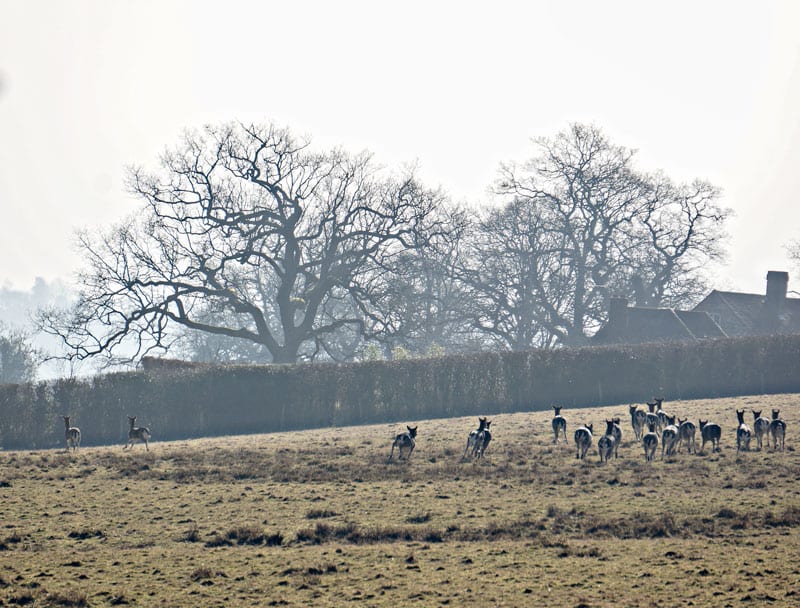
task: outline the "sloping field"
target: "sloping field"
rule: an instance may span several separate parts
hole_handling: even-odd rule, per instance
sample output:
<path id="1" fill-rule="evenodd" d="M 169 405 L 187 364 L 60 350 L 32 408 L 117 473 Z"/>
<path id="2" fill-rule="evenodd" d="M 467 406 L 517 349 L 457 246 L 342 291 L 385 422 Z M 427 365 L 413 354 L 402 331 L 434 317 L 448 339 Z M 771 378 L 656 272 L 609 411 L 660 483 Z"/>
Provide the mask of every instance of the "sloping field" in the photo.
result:
<path id="1" fill-rule="evenodd" d="M 0 605 L 69 606 L 340 606 L 352 603 L 365 606 L 799 606 L 800 598 L 800 467 L 794 439 L 800 426 L 800 394 L 664 403 L 665 410 L 694 420 L 709 418 L 723 426 L 721 453 L 683 454 L 646 464 L 641 446 L 633 442 L 627 406 L 562 411 L 568 422 L 569 444 L 553 445 L 549 411 L 493 416 L 494 439 L 483 462 L 461 460 L 468 432 L 476 426 L 476 418 L 420 421 L 417 447 L 409 462 L 387 461 L 392 438 L 404 425 L 382 425 L 153 444 L 147 453 L 141 444 L 126 452 L 117 446 L 64 451 L 0 452 Z M 736 457 L 736 409 L 752 410 L 780 409 L 788 427 L 786 451 L 754 450 Z M 576 461 L 572 433 L 579 424 L 592 421 L 597 432 L 612 415 L 622 417 L 623 440 L 619 459 L 600 465 L 595 444 L 587 461 Z"/>

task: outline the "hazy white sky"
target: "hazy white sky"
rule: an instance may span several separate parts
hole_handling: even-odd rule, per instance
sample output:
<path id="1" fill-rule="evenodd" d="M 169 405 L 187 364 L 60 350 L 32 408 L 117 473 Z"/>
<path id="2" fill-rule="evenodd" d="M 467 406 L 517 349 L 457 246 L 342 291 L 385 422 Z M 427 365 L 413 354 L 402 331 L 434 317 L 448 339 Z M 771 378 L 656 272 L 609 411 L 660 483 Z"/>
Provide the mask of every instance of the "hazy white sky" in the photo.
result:
<path id="1" fill-rule="evenodd" d="M 661 169 L 678 182 L 701 177 L 724 189 L 723 203 L 738 214 L 729 225 L 731 255 L 715 286 L 763 292 L 767 269 L 794 270 L 789 289 L 800 289 L 800 269 L 791 268 L 783 245 L 800 233 L 800 1 L 642 1 L 398 2 L 277 2 L 0 0 L 0 284 L 28 290 L 36 277 L 69 279 L 80 263 L 72 244 L 74 228 L 107 226 L 133 212 L 139 203 L 123 191 L 124 168 L 130 164 L 154 168 L 161 151 L 177 142 L 182 129 L 231 120 L 276 122 L 308 135 L 320 146 L 373 151 L 380 162 L 393 168 L 416 160 L 428 185 L 442 185 L 456 200 L 481 202 L 500 162 L 531 156 L 530 137 L 554 134 L 576 120 L 601 126 L 615 143 L 638 149 L 637 166 L 644 170 Z"/>

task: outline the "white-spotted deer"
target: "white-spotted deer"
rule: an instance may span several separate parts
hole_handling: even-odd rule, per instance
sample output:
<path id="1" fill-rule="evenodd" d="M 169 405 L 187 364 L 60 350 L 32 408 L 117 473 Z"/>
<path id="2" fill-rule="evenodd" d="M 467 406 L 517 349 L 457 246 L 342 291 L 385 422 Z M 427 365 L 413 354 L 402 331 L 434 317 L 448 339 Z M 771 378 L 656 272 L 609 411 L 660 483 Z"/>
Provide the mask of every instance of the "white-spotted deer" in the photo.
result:
<path id="1" fill-rule="evenodd" d="M 762 411 L 751 410 L 754 418 L 754 425 L 753 430 L 757 443 L 758 449 L 762 451 L 763 443 L 763 439 L 766 438 L 769 445 L 769 435 L 771 423 L 770 419 L 761 416 Z"/>
<path id="2" fill-rule="evenodd" d="M 554 434 L 554 443 L 558 445 L 559 435 L 562 433 L 566 444 L 567 438 L 566 432 L 567 427 L 566 420 L 561 414 L 562 407 L 553 405 L 552 407 L 554 411 L 554 416 L 552 420 L 552 427 Z"/>
<path id="3" fill-rule="evenodd" d="M 479 417 L 479 425 L 477 429 L 470 431 L 464 453 L 462 458 L 466 458 L 467 454 L 474 455 L 475 453 L 479 435 L 481 434 L 485 427 L 487 420 L 485 417 Z"/>
<path id="4" fill-rule="evenodd" d="M 704 447 L 707 441 L 712 443 L 712 452 L 720 452 L 721 427 L 715 423 L 710 423 L 699 418 L 699 424 L 702 440 L 700 454 L 704 453 Z"/>
<path id="5" fill-rule="evenodd" d="M 473 456 L 479 459 L 483 457 L 488 446 L 492 439 L 492 434 L 490 428 L 492 421 L 485 419 L 484 427 L 483 430 L 478 433 L 478 435 L 473 452 Z"/>
<path id="6" fill-rule="evenodd" d="M 81 432 L 79 428 L 71 426 L 70 422 L 71 416 L 62 416 L 65 423 L 65 429 L 66 451 L 69 451 L 71 446 L 75 452 L 80 445 L 81 439 Z"/>
<path id="7" fill-rule="evenodd" d="M 741 451 L 749 451 L 751 435 L 751 431 L 744 421 L 744 410 L 737 410 L 736 412 L 739 424 L 736 432 L 737 454 Z"/>
<path id="8" fill-rule="evenodd" d="M 784 451 L 786 427 L 785 421 L 780 418 L 780 410 L 772 409 L 772 419 L 770 423 L 770 433 L 771 433 L 774 445 L 774 450 L 778 450 L 778 446 L 780 443 L 780 450 Z"/>
<path id="9" fill-rule="evenodd" d="M 592 444 L 593 434 L 593 424 L 587 424 L 575 430 L 574 439 L 576 446 L 576 458 L 580 459 L 584 459 L 585 456 Z"/>
<path id="10" fill-rule="evenodd" d="M 389 460 L 393 459 L 394 448 L 398 447 L 398 459 L 403 460 L 403 451 L 407 450 L 406 460 L 408 460 L 413 452 L 415 447 L 415 440 L 417 433 L 418 426 L 413 428 L 407 425 L 407 432 L 397 434 L 392 444 Z"/>
<path id="11" fill-rule="evenodd" d="M 128 416 L 130 426 L 128 434 L 128 441 L 123 449 L 132 448 L 135 443 L 139 442 L 144 443 L 147 451 L 149 451 L 148 441 L 151 439 L 151 433 L 148 427 L 135 427 L 136 417 L 134 416 Z"/>

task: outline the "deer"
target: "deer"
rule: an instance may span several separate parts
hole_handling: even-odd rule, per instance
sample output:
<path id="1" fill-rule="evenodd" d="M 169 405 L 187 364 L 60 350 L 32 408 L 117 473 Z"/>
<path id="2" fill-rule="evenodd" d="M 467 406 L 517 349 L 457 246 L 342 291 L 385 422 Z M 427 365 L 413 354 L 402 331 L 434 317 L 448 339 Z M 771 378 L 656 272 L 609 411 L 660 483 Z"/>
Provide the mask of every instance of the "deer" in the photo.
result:
<path id="1" fill-rule="evenodd" d="M 771 433 L 774 445 L 774 450 L 778 450 L 778 444 L 780 441 L 780 450 L 784 451 L 785 434 L 786 430 L 786 424 L 784 420 L 780 419 L 780 410 L 776 409 L 772 409 L 772 419 L 770 423 L 770 433 Z"/>
<path id="2" fill-rule="evenodd" d="M 753 432 L 754 432 L 759 450 L 762 450 L 762 444 L 763 438 L 767 437 L 767 442 L 769 445 L 769 435 L 771 424 L 771 420 L 765 417 L 761 416 L 762 411 L 751 410 L 754 420 Z"/>
<path id="3" fill-rule="evenodd" d="M 614 451 L 615 448 L 616 440 L 613 433 L 615 424 L 613 420 L 606 420 L 607 427 L 606 432 L 598 441 L 598 448 L 600 463 L 607 462 Z"/>
<path id="4" fill-rule="evenodd" d="M 415 440 L 417 433 L 418 426 L 412 428 L 407 424 L 407 432 L 397 434 L 392 444 L 389 459 L 390 461 L 393 457 L 394 449 L 398 447 L 398 460 L 403 460 L 403 451 L 407 450 L 406 460 L 409 459 L 415 447 Z"/>
<path id="5" fill-rule="evenodd" d="M 660 404 L 655 399 L 651 401 L 648 401 L 647 404 L 649 411 L 645 413 L 646 417 L 645 423 L 649 429 L 650 424 L 657 430 L 653 432 L 660 432 L 661 428 L 661 423 L 658 415 L 655 410 L 656 406 Z"/>
<path id="6" fill-rule="evenodd" d="M 71 418 L 70 416 L 62 416 L 65 423 L 65 429 L 66 451 L 69 452 L 71 446 L 75 452 L 80 445 L 81 439 L 81 432 L 79 428 L 71 426 L 70 422 Z"/>
<path id="7" fill-rule="evenodd" d="M 647 418 L 647 415 L 645 411 L 640 409 L 635 405 L 629 405 L 629 412 L 631 416 L 631 423 L 634 433 L 636 441 L 641 441 Z"/>
<path id="8" fill-rule="evenodd" d="M 617 458 L 618 456 L 618 448 L 620 444 L 622 439 L 621 420 L 619 417 L 614 417 L 612 420 L 612 435 L 615 441 L 614 450 L 614 457 Z"/>
<path id="9" fill-rule="evenodd" d="M 128 434 L 128 441 L 122 450 L 132 448 L 135 443 L 140 442 L 144 443 L 147 451 L 149 451 L 148 441 L 151 439 L 151 433 L 148 427 L 135 427 L 136 416 L 130 416 L 129 414 L 128 418 L 130 426 Z"/>
<path id="10" fill-rule="evenodd" d="M 751 431 L 744 421 L 744 410 L 736 410 L 739 425 L 736 432 L 737 454 L 742 450 L 749 451 L 749 447 L 751 436 Z"/>
<path id="11" fill-rule="evenodd" d="M 566 420 L 561 414 L 562 406 L 557 406 L 553 405 L 552 407 L 554 411 L 554 416 L 552 420 L 552 427 L 554 434 L 554 443 L 558 445 L 559 433 L 563 434 L 565 443 L 567 442 L 566 427 L 567 427 Z"/>
<path id="12" fill-rule="evenodd" d="M 678 418 L 678 430 L 679 434 L 678 445 L 679 450 L 681 443 L 685 442 L 687 447 L 688 453 L 697 453 L 695 438 L 696 428 L 694 424 L 687 419 L 682 419 Z"/>
<path id="13" fill-rule="evenodd" d="M 654 460 L 655 453 L 659 442 L 658 434 L 656 432 L 656 425 L 653 423 L 648 423 L 649 432 L 645 433 L 642 439 L 642 443 L 644 450 L 646 461 L 650 462 L 650 461 Z"/>
<path id="14" fill-rule="evenodd" d="M 479 459 L 483 457 L 488 446 L 492 439 L 490 428 L 492 421 L 484 419 L 485 421 L 483 430 L 479 432 L 477 438 L 473 451 L 473 456 Z"/>
<path id="15" fill-rule="evenodd" d="M 586 424 L 576 430 L 574 434 L 574 439 L 576 446 L 576 458 L 583 460 L 592 443 L 593 435 L 593 424 Z"/>
<path id="16" fill-rule="evenodd" d="M 700 428 L 702 441 L 700 453 L 704 453 L 704 447 L 706 442 L 712 442 L 712 452 L 719 452 L 720 448 L 719 446 L 721 435 L 721 427 L 715 423 L 711 423 L 707 420 L 705 421 L 699 418 L 699 426 Z"/>
<path id="17" fill-rule="evenodd" d="M 466 458 L 468 452 L 474 454 L 478 439 L 479 435 L 481 434 L 485 427 L 487 420 L 485 417 L 479 417 L 479 425 L 477 429 L 470 431 L 465 449 L 464 454 L 461 459 Z"/>
<path id="18" fill-rule="evenodd" d="M 659 397 L 657 398 L 653 398 L 656 404 L 656 412 L 655 412 L 659 419 L 659 425 L 661 429 L 662 429 L 668 425 L 668 420 L 670 416 L 666 411 L 662 409 L 663 398 Z"/>
<path id="19" fill-rule="evenodd" d="M 679 430 L 675 423 L 675 416 L 667 416 L 666 419 L 667 424 L 663 429 L 661 436 L 662 444 L 662 450 L 661 459 L 663 460 L 665 456 L 669 456 L 673 455 L 678 444 Z"/>

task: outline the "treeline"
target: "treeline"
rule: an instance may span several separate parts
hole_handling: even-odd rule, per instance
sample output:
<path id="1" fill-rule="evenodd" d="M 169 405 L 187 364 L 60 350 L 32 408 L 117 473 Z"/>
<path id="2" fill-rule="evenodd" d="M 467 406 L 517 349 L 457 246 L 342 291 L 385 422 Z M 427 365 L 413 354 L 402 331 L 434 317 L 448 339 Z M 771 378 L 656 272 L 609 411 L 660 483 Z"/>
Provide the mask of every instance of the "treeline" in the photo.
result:
<path id="1" fill-rule="evenodd" d="M 568 408 L 642 402 L 659 392 L 668 400 L 800 391 L 800 335 L 712 340 L 693 344 L 684 343 L 487 353 L 396 361 L 341 364 L 193 367 L 101 375 L 88 379 L 67 379 L 29 384 L 0 386 L 0 447 L 7 449 L 39 449 L 64 445 L 63 414 L 71 415 L 83 433 L 84 445 L 123 443 L 127 433 L 127 414 L 138 415 L 138 424 L 150 426 L 155 440 L 313 428 L 546 409 L 556 402 Z"/>

